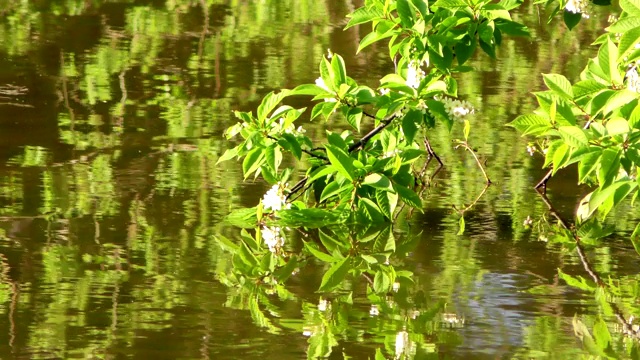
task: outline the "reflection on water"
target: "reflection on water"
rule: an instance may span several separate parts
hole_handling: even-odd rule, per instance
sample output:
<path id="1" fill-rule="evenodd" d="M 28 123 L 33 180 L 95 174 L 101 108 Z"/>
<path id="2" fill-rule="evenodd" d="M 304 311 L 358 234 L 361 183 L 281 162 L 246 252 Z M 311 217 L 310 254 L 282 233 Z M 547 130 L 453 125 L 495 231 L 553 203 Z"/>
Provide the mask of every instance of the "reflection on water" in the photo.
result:
<path id="1" fill-rule="evenodd" d="M 598 317 L 598 306 L 590 295 L 566 286 L 558 277 L 558 267 L 565 273 L 585 275 L 577 254 L 538 234 L 548 210 L 530 188 L 541 177 L 539 157 L 528 156 L 525 141 L 503 124 L 532 107 L 530 91 L 542 88 L 541 72 L 562 72 L 575 79 L 585 59 L 594 53 L 588 45 L 605 23 L 592 19 L 571 34 L 562 26 L 540 26 L 538 8 L 527 4 L 517 16 L 532 25 L 533 32 L 546 41 L 505 40 L 496 62 L 479 55 L 475 63 L 478 71 L 460 75 L 460 93 L 479 109 L 470 141 L 477 148 L 495 184 L 465 215 L 467 232 L 457 237 L 457 216 L 452 209 L 468 206 L 483 189 L 484 181 L 473 160 L 450 145 L 461 129 L 449 134 L 439 128 L 430 138 L 446 165 L 426 192 L 425 212 L 398 223 L 396 254 L 389 259 L 394 268 L 414 271 L 413 285 L 404 284 L 384 298 L 367 292 L 367 279 L 355 278 L 348 284 L 354 295 L 316 293 L 327 264 L 311 259 L 297 268 L 285 287 L 266 288 L 259 284 L 233 285 L 232 256 L 213 236 L 222 234 L 237 243 L 240 231 L 221 222 L 231 209 L 255 205 L 268 186 L 243 180 L 238 163 L 214 164 L 227 146 L 221 132 L 235 122 L 230 111 L 254 109 L 261 96 L 272 89 L 314 82 L 318 59 L 329 49 L 344 56 L 351 75 L 375 87 L 378 77 L 390 71 L 388 59 L 374 46 L 357 57 L 354 52 L 365 28 L 342 31 L 344 16 L 362 1 L 145 1 L 0 1 L 0 165 L 0 357 L 5 358 L 298 358 L 318 356 L 373 358 L 377 350 L 385 358 L 525 358 L 536 357 L 563 358 L 585 354 L 575 340 L 571 323 L 574 314 Z M 587 254 L 601 275 L 622 278 L 621 299 L 631 295 L 638 262 L 629 245 L 615 238 Z M 570 214 L 581 194 L 575 192 L 575 174 L 567 173 L 566 181 L 553 179 L 550 196 L 562 214 Z M 319 235 L 287 230 L 286 252 L 301 251 L 304 242 Z M 629 231 L 636 215 L 626 208 L 618 209 L 618 232 Z M 319 138 L 333 124 L 309 123 L 308 135 Z M 570 58 L 550 63 L 561 54 L 571 54 Z M 613 329 L 614 319 L 609 313 L 607 320 Z"/>

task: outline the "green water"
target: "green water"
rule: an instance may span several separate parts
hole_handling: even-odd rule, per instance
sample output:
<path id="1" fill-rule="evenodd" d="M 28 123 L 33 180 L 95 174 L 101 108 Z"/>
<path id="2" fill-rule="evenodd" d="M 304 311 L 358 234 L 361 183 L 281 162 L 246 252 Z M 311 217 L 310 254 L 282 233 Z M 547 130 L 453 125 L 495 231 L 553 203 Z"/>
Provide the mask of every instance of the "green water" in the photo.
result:
<path id="1" fill-rule="evenodd" d="M 496 62 L 480 54 L 472 63 L 478 70 L 459 77 L 460 94 L 476 106 L 471 141 L 494 183 L 465 214 L 466 232 L 460 236 L 456 211 L 473 202 L 483 191 L 485 181 L 471 156 L 453 148 L 452 139 L 461 137 L 462 126 L 436 130 L 429 138 L 445 164 L 424 194 L 424 212 L 400 216 L 392 234 L 398 247 L 390 262 L 398 270 L 412 270 L 414 282 L 383 298 L 368 294 L 366 278 L 349 278 L 350 300 L 342 294 L 323 294 L 316 292 L 327 264 L 311 259 L 274 293 L 259 286 L 233 287 L 225 282 L 232 270 L 231 256 L 218 241 L 220 235 L 239 242 L 240 230 L 222 221 L 232 209 L 255 206 L 269 186 L 242 179 L 240 163 L 215 164 L 228 145 L 221 132 L 235 122 L 231 110 L 253 110 L 267 91 L 315 81 L 318 61 L 329 49 L 344 56 L 349 75 L 374 87 L 379 77 L 393 70 L 383 48 L 354 55 L 365 29 L 342 30 L 345 16 L 362 1 L 82 0 L 0 0 L 0 313 L 0 358 L 298 359 L 316 356 L 373 360 L 377 348 L 386 358 L 521 359 L 589 356 L 574 332 L 574 315 L 589 326 L 602 317 L 612 334 L 619 334 L 619 321 L 587 292 L 566 285 L 557 272 L 588 277 L 577 251 L 540 231 L 549 210 L 532 188 L 543 174 L 541 155 L 528 156 L 527 141 L 503 124 L 534 108 L 531 92 L 544 88 L 540 73 L 558 72 L 574 80 L 595 49 L 589 45 L 607 23 L 595 16 L 571 33 L 558 21 L 547 27 L 545 13 L 528 3 L 515 15 L 530 26 L 536 39 L 505 39 Z M 616 211 L 615 233 L 585 253 L 597 275 L 617 281 L 623 290 L 613 302 L 626 318 L 640 315 L 637 297 L 640 260 L 626 239 L 639 217 L 627 204 Z M 576 187 L 576 174 L 569 171 L 549 183 L 549 197 L 562 215 L 570 217 L 585 189 Z M 304 241 L 318 241 L 319 230 L 287 229 L 287 252 L 300 252 Z M 336 124 L 319 121 L 304 125 L 309 136 L 320 138 Z M 534 221 L 532 228 L 523 226 L 528 217 Z"/>

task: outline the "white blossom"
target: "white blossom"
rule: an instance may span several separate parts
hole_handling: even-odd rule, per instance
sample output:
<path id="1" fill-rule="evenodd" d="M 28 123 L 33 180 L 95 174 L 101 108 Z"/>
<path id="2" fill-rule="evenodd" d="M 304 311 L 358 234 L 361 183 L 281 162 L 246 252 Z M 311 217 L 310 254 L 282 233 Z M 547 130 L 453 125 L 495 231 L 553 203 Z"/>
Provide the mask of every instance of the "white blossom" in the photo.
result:
<path id="1" fill-rule="evenodd" d="M 389 93 L 390 91 L 390 89 L 386 88 L 381 88 L 380 90 L 379 88 L 379 93 L 384 96 L 385 95 Z"/>
<path id="2" fill-rule="evenodd" d="M 533 223 L 533 218 L 532 220 L 530 216 L 526 216 L 528 217 L 524 220 L 523 225 L 523 226 L 528 227 L 532 225 Z"/>
<path id="3" fill-rule="evenodd" d="M 265 210 L 270 209 L 274 211 L 278 211 L 282 209 L 289 209 L 291 205 L 286 202 L 286 197 L 284 194 L 284 190 L 286 187 L 286 185 L 283 186 L 280 182 L 271 188 L 264 196 L 262 200 L 262 203 Z"/>
<path id="4" fill-rule="evenodd" d="M 640 92 L 640 77 L 638 73 L 636 64 L 633 64 L 627 71 L 625 75 L 625 79 L 626 85 L 628 90 L 635 92 Z"/>
<path id="5" fill-rule="evenodd" d="M 475 109 L 473 107 L 468 101 L 464 100 L 454 99 L 446 97 L 436 99 L 443 103 L 446 111 L 452 119 L 457 120 L 461 120 L 468 115 L 475 113 Z"/>
<path id="6" fill-rule="evenodd" d="M 378 305 L 371 305 L 370 312 L 369 311 L 370 316 L 378 316 L 379 314 L 379 310 L 377 306 Z"/>
<path id="7" fill-rule="evenodd" d="M 284 244 L 284 239 L 281 235 L 281 227 L 271 227 L 263 226 L 261 232 L 262 238 L 268 247 L 271 252 L 276 253 Z"/>
<path id="8" fill-rule="evenodd" d="M 398 282 L 394 282 L 393 286 L 392 284 L 392 289 L 394 292 L 398 292 L 398 291 L 400 287 L 400 283 Z"/>
<path id="9" fill-rule="evenodd" d="M 327 51 L 327 59 L 331 59 L 333 56 L 333 54 L 330 48 Z"/>
<path id="10" fill-rule="evenodd" d="M 401 153 L 401 150 L 396 148 L 397 149 L 393 149 L 395 150 L 385 152 L 382 156 L 382 158 L 389 158 Z"/>
<path id="11" fill-rule="evenodd" d="M 326 310 L 328 306 L 328 301 L 325 299 L 320 298 L 318 305 L 318 310 L 321 312 L 327 311 Z"/>
<path id="12" fill-rule="evenodd" d="M 421 81 L 425 76 L 425 72 L 420 68 L 420 63 L 414 60 L 411 60 L 408 66 L 406 80 L 406 85 L 415 89 L 419 87 Z"/>
<path id="13" fill-rule="evenodd" d="M 407 346 L 409 343 L 409 334 L 405 331 L 401 331 L 396 334 L 395 348 L 395 356 L 398 360 L 406 351 Z"/>
<path id="14" fill-rule="evenodd" d="M 590 3 L 589 0 L 569 0 L 566 5 L 565 8 L 566 11 L 576 14 L 581 14 L 583 18 L 587 19 L 591 16 L 588 13 Z"/>
<path id="15" fill-rule="evenodd" d="M 533 156 L 535 152 L 536 151 L 535 146 L 531 145 L 527 145 L 527 148 L 526 149 L 530 156 Z"/>

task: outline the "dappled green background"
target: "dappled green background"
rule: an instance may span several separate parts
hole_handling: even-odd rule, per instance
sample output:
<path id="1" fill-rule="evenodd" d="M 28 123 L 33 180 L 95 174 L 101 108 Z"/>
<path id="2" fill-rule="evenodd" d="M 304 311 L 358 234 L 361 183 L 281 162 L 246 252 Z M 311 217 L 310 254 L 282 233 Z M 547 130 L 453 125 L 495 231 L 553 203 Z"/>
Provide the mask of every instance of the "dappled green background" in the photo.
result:
<path id="1" fill-rule="evenodd" d="M 606 25 L 606 14 L 594 16 L 571 33 L 559 21 L 546 25 L 545 11 L 527 2 L 515 16 L 530 26 L 534 39 L 505 39 L 496 62 L 481 54 L 472 62 L 477 71 L 459 76 L 460 95 L 476 106 L 470 141 L 485 164 L 494 184 L 465 215 L 467 232 L 460 236 L 454 207 L 463 208 L 481 194 L 485 183 L 471 156 L 453 148 L 452 139 L 462 137 L 460 124 L 450 134 L 440 127 L 429 138 L 446 165 L 424 194 L 424 213 L 399 219 L 395 232 L 398 249 L 390 261 L 396 268 L 415 271 L 414 284 L 385 299 L 366 293 L 366 280 L 354 279 L 348 285 L 353 292 L 351 301 L 329 295 L 329 308 L 320 311 L 321 294 L 316 293 L 326 263 L 308 261 L 277 294 L 225 286 L 232 259 L 215 235 L 237 240 L 240 230 L 222 222 L 231 209 L 255 206 L 269 186 L 251 181 L 243 182 L 239 163 L 214 164 L 229 145 L 220 134 L 234 122 L 231 110 L 252 110 L 267 91 L 315 81 L 319 58 L 330 49 L 344 57 L 349 75 L 371 86 L 394 68 L 381 43 L 356 56 L 355 50 L 366 29 L 342 30 L 345 15 L 361 5 L 361 1 L 268 0 L 264 1 L 178 0 L 150 1 L 67 0 L 0 1 L 0 262 L 0 358 L 300 358 L 331 353 L 331 357 L 373 358 L 377 347 L 393 359 L 398 335 L 407 331 L 415 358 L 432 356 L 450 358 L 562 358 L 585 353 L 575 338 L 571 319 L 577 314 L 590 326 L 602 315 L 614 334 L 617 324 L 590 295 L 569 287 L 558 278 L 558 267 L 565 273 L 586 276 L 576 253 L 547 235 L 547 208 L 531 188 L 541 176 L 541 155 L 528 156 L 527 141 L 503 124 L 534 108 L 530 92 L 544 87 L 540 73 L 558 72 L 574 80 L 595 49 L 589 45 Z M 618 300 L 627 316 L 640 314 L 636 303 L 639 260 L 625 239 L 639 218 L 627 204 L 616 211 L 615 234 L 587 252 L 600 276 L 616 278 L 622 289 Z M 576 188 L 576 174 L 569 171 L 550 183 L 550 197 L 561 213 L 569 217 L 586 189 Z M 318 231 L 288 230 L 286 249 L 299 251 L 302 241 L 319 237 Z M 319 121 L 305 125 L 308 135 L 319 140 L 336 124 Z M 527 216 L 535 221 L 531 230 L 522 226 Z"/>

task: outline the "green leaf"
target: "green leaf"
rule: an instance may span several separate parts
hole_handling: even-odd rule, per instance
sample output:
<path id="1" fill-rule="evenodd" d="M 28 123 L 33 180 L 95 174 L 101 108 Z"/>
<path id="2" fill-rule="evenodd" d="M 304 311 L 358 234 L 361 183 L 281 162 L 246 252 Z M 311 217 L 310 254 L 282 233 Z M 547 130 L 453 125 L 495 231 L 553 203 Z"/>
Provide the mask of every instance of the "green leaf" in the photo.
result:
<path id="1" fill-rule="evenodd" d="M 321 115 L 329 113 L 330 114 L 336 107 L 339 103 L 335 102 L 322 102 L 315 105 L 312 110 L 310 120 L 312 120 Z"/>
<path id="2" fill-rule="evenodd" d="M 465 1 L 461 0 L 437 0 L 432 6 L 445 8 L 449 9 L 452 9 L 469 6 Z"/>
<path id="3" fill-rule="evenodd" d="M 402 120 L 402 130 L 405 137 L 408 143 L 413 143 L 414 138 L 418 129 L 417 124 L 422 123 L 423 119 L 423 115 L 421 111 L 416 109 L 412 109 L 407 112 Z"/>
<path id="4" fill-rule="evenodd" d="M 235 148 L 227 149 L 225 152 L 221 157 L 217 160 L 216 165 L 224 161 L 227 161 L 237 156 L 238 154 L 238 149 L 237 147 L 233 147 Z"/>
<path id="5" fill-rule="evenodd" d="M 384 214 L 377 205 L 371 200 L 367 198 L 359 198 L 359 210 L 361 211 L 361 215 L 365 216 L 365 218 L 373 223 L 379 223 L 384 221 Z"/>
<path id="6" fill-rule="evenodd" d="M 566 282 L 569 286 L 577 288 L 585 291 L 592 292 L 596 290 L 596 286 L 593 282 L 586 279 L 580 276 L 574 277 L 562 272 L 562 270 L 558 269 L 559 277 Z"/>
<path id="7" fill-rule="evenodd" d="M 612 183 L 616 176 L 617 176 L 620 165 L 620 149 L 608 148 L 603 151 L 602 156 L 600 162 L 600 168 L 597 175 L 598 181 L 600 188 L 607 186 Z"/>
<path id="8" fill-rule="evenodd" d="M 376 238 L 373 247 L 373 251 L 378 254 L 390 254 L 396 251 L 396 242 L 393 233 L 390 228 L 385 228 Z"/>
<path id="9" fill-rule="evenodd" d="M 477 42 L 475 37 L 471 37 L 465 34 L 465 37 L 457 43 L 456 43 L 454 47 L 457 60 L 459 65 L 462 65 L 473 56 L 474 53 L 477 46 Z"/>
<path id="10" fill-rule="evenodd" d="M 598 53 L 597 60 L 606 77 L 605 80 L 609 81 L 613 84 L 622 84 L 623 80 L 620 72 L 617 67 L 618 65 L 617 60 L 618 50 L 616 46 L 609 37 L 607 43 L 602 45 Z"/>
<path id="11" fill-rule="evenodd" d="M 274 109 L 285 97 L 289 95 L 289 90 L 283 90 L 278 93 L 271 92 L 266 95 L 263 99 L 261 103 L 258 107 L 257 112 L 258 119 L 262 124 L 267 118 L 269 113 L 274 110 Z"/>
<path id="12" fill-rule="evenodd" d="M 373 288 L 376 293 L 384 293 L 388 292 L 391 286 L 391 281 L 388 275 L 382 270 L 378 270 L 375 275 L 374 277 L 374 281 Z"/>
<path id="13" fill-rule="evenodd" d="M 290 95 L 309 95 L 314 96 L 323 95 L 327 97 L 331 97 L 333 95 L 325 89 L 318 86 L 314 84 L 302 84 L 291 90 Z"/>
<path id="14" fill-rule="evenodd" d="M 568 144 L 561 144 L 556 150 L 553 155 L 552 161 L 553 169 L 552 175 L 556 175 L 554 174 L 565 165 L 569 158 L 570 154 L 570 150 Z"/>
<path id="15" fill-rule="evenodd" d="M 310 242 L 304 242 L 304 247 L 315 257 L 322 261 L 330 263 L 334 263 L 340 260 L 320 250 L 318 245 L 314 243 Z"/>
<path id="16" fill-rule="evenodd" d="M 414 12 L 409 4 L 408 0 L 396 0 L 396 4 L 397 8 L 396 9 L 400 18 L 402 25 L 407 28 L 411 28 L 414 23 Z"/>
<path id="17" fill-rule="evenodd" d="M 630 30 L 640 26 L 640 17 L 632 16 L 631 17 L 627 17 L 620 19 L 607 28 L 605 29 L 611 33 L 620 33 L 622 34 Z"/>
<path id="18" fill-rule="evenodd" d="M 361 40 L 356 53 L 358 53 L 368 46 L 378 41 L 395 35 L 394 26 L 395 28 L 396 24 L 390 21 L 380 21 L 377 25 L 374 32 L 373 31 L 368 34 Z"/>
<path id="19" fill-rule="evenodd" d="M 343 282 L 350 269 L 350 257 L 347 257 L 342 260 L 335 263 L 330 267 L 324 275 L 322 279 L 319 291 L 324 292 L 332 290 Z"/>
<path id="20" fill-rule="evenodd" d="M 384 13 L 376 7 L 368 7 L 364 6 L 357 9 L 352 13 L 349 14 L 345 17 L 349 18 L 349 21 L 345 27 L 344 30 L 357 25 L 369 22 L 373 20 L 378 19 L 384 17 Z"/>
<path id="21" fill-rule="evenodd" d="M 348 111 L 347 116 L 346 118 L 348 123 L 355 129 L 359 132 L 360 132 L 360 128 L 361 120 L 363 116 L 363 111 L 360 107 L 356 107 L 354 108 L 350 108 Z"/>
<path id="22" fill-rule="evenodd" d="M 256 147 L 248 153 L 243 162 L 242 168 L 243 166 L 244 179 L 246 179 L 249 175 L 257 170 L 264 162 L 265 158 L 265 154 L 264 149 Z"/>
<path id="23" fill-rule="evenodd" d="M 392 219 L 399 197 L 398 194 L 390 191 L 380 190 L 376 190 L 376 198 L 378 205 L 383 213 L 388 219 Z"/>
<path id="24" fill-rule="evenodd" d="M 628 133 L 630 130 L 629 122 L 623 118 L 618 117 L 610 119 L 605 126 L 607 131 L 607 135 L 612 136 Z"/>
<path id="25" fill-rule="evenodd" d="M 351 181 L 355 180 L 354 179 L 353 159 L 343 150 L 331 144 L 327 144 L 326 147 L 327 153 L 329 160 L 334 167 L 344 176 Z"/>
<path id="26" fill-rule="evenodd" d="M 519 131 L 526 135 L 531 132 L 532 129 L 541 128 L 551 128 L 551 124 L 550 120 L 541 116 L 533 114 L 529 114 L 518 116 L 517 118 L 507 125 L 515 128 Z"/>
<path id="27" fill-rule="evenodd" d="M 638 93 L 633 92 L 629 90 L 623 89 L 615 92 L 607 101 L 600 111 L 605 115 L 613 111 L 618 109 L 623 106 L 638 98 Z"/>
<path id="28" fill-rule="evenodd" d="M 390 180 L 385 175 L 377 173 L 373 173 L 366 176 L 363 181 L 362 184 L 378 189 L 383 190 L 390 191 L 394 191 Z"/>
<path id="29" fill-rule="evenodd" d="M 323 202 L 333 196 L 346 192 L 353 190 L 353 186 L 351 183 L 341 184 L 336 181 L 332 181 L 325 187 L 322 193 L 320 198 L 320 202 Z"/>
<path id="30" fill-rule="evenodd" d="M 300 144 L 294 135 L 287 133 L 282 133 L 282 139 L 279 140 L 278 143 L 281 146 L 286 150 L 291 152 L 299 161 L 302 155 L 302 150 Z"/>
<path id="31" fill-rule="evenodd" d="M 582 18 L 582 14 L 580 13 L 574 13 L 564 9 L 563 14 L 563 18 L 564 22 L 569 29 L 570 30 L 572 30 L 579 23 Z"/>
<path id="32" fill-rule="evenodd" d="M 609 198 L 614 196 L 618 189 L 622 188 L 625 193 L 627 190 L 631 189 L 631 185 L 629 181 L 619 181 L 603 188 L 595 190 L 589 200 L 589 209 L 588 218 L 597 210 L 602 210 L 601 207 Z"/>
<path id="33" fill-rule="evenodd" d="M 375 359 L 373 360 L 386 360 L 386 358 L 383 353 L 381 349 L 382 348 L 377 348 L 376 351 L 375 355 Z"/>
<path id="34" fill-rule="evenodd" d="M 638 223 L 635 228 L 630 238 L 630 239 L 636 251 L 640 256 L 640 223 Z"/>
<path id="35" fill-rule="evenodd" d="M 572 100 L 574 96 L 571 83 L 563 75 L 557 74 L 543 74 L 544 81 L 548 88 L 561 97 L 568 100 Z"/>
<path id="36" fill-rule="evenodd" d="M 408 205 L 422 211 L 422 201 L 418 195 L 412 190 L 407 187 L 397 184 L 392 185 L 398 194 L 400 199 Z"/>
<path id="37" fill-rule="evenodd" d="M 258 260 L 255 256 L 250 250 L 245 243 L 246 242 L 241 242 L 241 244 L 238 249 L 238 251 L 236 255 L 241 259 L 243 263 L 251 267 L 255 267 L 259 264 Z"/>
<path id="38" fill-rule="evenodd" d="M 605 322 L 600 318 L 594 325 L 593 330 L 593 334 L 596 343 L 600 349 L 605 350 L 608 348 L 612 338 L 610 333 Z"/>
<path id="39" fill-rule="evenodd" d="M 583 80 L 574 84 L 572 88 L 573 93 L 575 99 L 577 99 L 599 92 L 599 91 L 607 88 L 606 85 L 600 83 L 594 80 Z"/>
<path id="40" fill-rule="evenodd" d="M 346 69 L 344 61 L 342 57 L 338 54 L 334 54 L 331 60 L 331 65 L 333 76 L 333 82 L 336 89 L 339 89 L 342 84 L 346 83 L 347 78 L 346 73 Z"/>
<path id="41" fill-rule="evenodd" d="M 459 230 L 457 234 L 459 236 L 464 234 L 465 228 L 465 223 L 464 216 L 461 216 L 459 220 Z"/>
<path id="42" fill-rule="evenodd" d="M 584 156 L 580 161 L 578 165 L 579 177 L 579 182 L 583 184 L 586 179 L 596 168 L 599 163 L 600 158 L 602 154 L 601 148 L 596 148 L 596 151 L 590 153 Z"/>
<path id="43" fill-rule="evenodd" d="M 571 147 L 576 148 L 588 145 L 588 139 L 583 129 L 579 127 L 575 126 L 560 126 L 558 129 L 559 132 L 564 141 Z"/>
<path id="44" fill-rule="evenodd" d="M 251 208 L 243 208 L 235 210 L 225 217 L 225 222 L 234 226 L 242 228 L 254 228 L 258 221 L 256 214 L 256 206 Z"/>
<path id="45" fill-rule="evenodd" d="M 636 0 L 620 0 L 619 3 L 620 7 L 626 12 L 630 15 L 636 17 L 640 16 L 640 1 Z"/>
<path id="46" fill-rule="evenodd" d="M 624 33 L 621 37 L 618 46 L 618 62 L 624 62 L 626 57 L 630 53 L 635 50 L 635 46 L 640 42 L 640 27 L 636 27 Z"/>
<path id="47" fill-rule="evenodd" d="M 324 227 L 329 225 L 342 224 L 347 220 L 349 214 L 340 210 L 323 209 L 313 208 L 309 208 L 307 209 L 290 209 L 280 210 L 278 213 L 278 219 L 272 222 L 276 225 L 283 226 L 317 228 Z"/>

